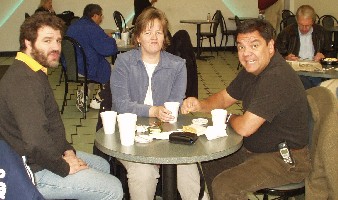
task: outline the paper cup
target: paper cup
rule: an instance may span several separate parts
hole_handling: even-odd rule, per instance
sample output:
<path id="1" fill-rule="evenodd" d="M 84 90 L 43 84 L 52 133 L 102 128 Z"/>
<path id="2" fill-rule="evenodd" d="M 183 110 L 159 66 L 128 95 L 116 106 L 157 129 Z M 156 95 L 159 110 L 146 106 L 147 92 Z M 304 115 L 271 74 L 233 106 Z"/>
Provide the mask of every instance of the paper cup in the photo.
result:
<path id="1" fill-rule="evenodd" d="M 125 113 L 123 114 L 119 114 L 117 117 L 117 118 L 119 129 L 121 144 L 124 146 L 130 146 L 134 144 L 136 128 L 137 116 L 136 114 L 129 113 Z"/>
<path id="2" fill-rule="evenodd" d="M 172 121 L 169 121 L 169 123 L 173 123 L 177 122 L 178 112 L 180 104 L 179 102 L 165 102 L 164 104 L 165 108 L 169 110 L 171 113 L 171 115 L 175 117 Z"/>
<path id="3" fill-rule="evenodd" d="M 115 131 L 116 119 L 117 113 L 114 111 L 104 111 L 106 112 L 101 112 L 100 114 L 102 121 L 105 134 L 113 134 Z"/>
<path id="4" fill-rule="evenodd" d="M 225 122 L 226 122 L 227 110 L 223 109 L 215 109 L 211 111 L 212 117 L 213 126 L 224 126 Z"/>
<path id="5" fill-rule="evenodd" d="M 121 34 L 121 38 L 124 42 L 124 45 L 127 46 L 129 39 L 129 32 L 124 32 Z"/>

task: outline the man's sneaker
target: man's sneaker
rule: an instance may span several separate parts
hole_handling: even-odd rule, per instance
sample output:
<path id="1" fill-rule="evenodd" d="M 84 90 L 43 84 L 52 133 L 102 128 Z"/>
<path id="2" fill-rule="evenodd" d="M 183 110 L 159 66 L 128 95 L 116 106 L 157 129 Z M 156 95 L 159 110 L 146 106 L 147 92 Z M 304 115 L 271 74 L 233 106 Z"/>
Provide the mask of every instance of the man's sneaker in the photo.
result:
<path id="1" fill-rule="evenodd" d="M 87 112 L 87 110 L 84 106 L 84 91 L 80 90 L 79 91 L 78 89 L 77 94 L 76 106 L 80 112 Z"/>
<path id="2" fill-rule="evenodd" d="M 91 101 L 90 106 L 91 108 L 96 109 L 100 109 L 100 107 L 101 101 L 96 98 L 93 98 Z"/>

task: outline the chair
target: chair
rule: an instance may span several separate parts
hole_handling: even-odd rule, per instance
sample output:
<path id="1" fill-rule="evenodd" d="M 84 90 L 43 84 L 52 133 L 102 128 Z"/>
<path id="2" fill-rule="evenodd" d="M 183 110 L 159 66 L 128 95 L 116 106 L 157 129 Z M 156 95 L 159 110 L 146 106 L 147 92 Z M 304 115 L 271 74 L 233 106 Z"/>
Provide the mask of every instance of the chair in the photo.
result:
<path id="1" fill-rule="evenodd" d="M 86 118 L 87 103 L 88 89 L 88 83 L 94 83 L 101 84 L 97 82 L 90 80 L 87 79 L 87 69 L 86 56 L 83 47 L 74 39 L 68 36 L 64 36 L 62 43 L 62 52 L 61 61 L 63 72 L 64 72 L 65 90 L 63 102 L 61 110 L 62 115 L 64 111 L 64 107 L 67 103 L 68 85 L 71 82 L 76 83 L 80 83 L 84 85 L 84 106 L 83 117 Z M 78 67 L 78 62 L 77 57 L 79 54 L 82 55 L 84 66 L 84 76 L 79 76 L 78 71 L 79 65 Z"/>
<path id="2" fill-rule="evenodd" d="M 25 19 L 29 18 L 31 16 L 27 13 L 25 13 Z"/>
<path id="3" fill-rule="evenodd" d="M 225 35 L 225 48 L 226 50 L 227 41 L 228 43 L 228 38 L 229 36 L 233 36 L 234 43 L 233 44 L 233 48 L 235 48 L 235 40 L 237 32 L 236 30 L 228 30 L 227 27 L 225 20 L 223 15 L 221 13 L 221 20 L 220 24 L 221 32 L 222 36 L 220 44 L 220 48 L 222 47 L 223 39 Z"/>
<path id="4" fill-rule="evenodd" d="M 126 28 L 126 24 L 125 19 L 122 14 L 118 11 L 114 11 L 113 15 L 115 22 L 115 23 L 118 28 L 121 34 Z"/>
<path id="5" fill-rule="evenodd" d="M 289 25 L 296 23 L 297 23 L 296 18 L 296 16 L 294 15 L 290 15 L 285 18 L 283 19 L 282 20 L 280 24 L 280 30 L 282 30 Z"/>
<path id="6" fill-rule="evenodd" d="M 310 128 L 310 141 L 309 145 L 312 159 L 312 169 L 309 176 L 305 182 L 288 184 L 283 186 L 263 189 L 256 192 L 258 194 L 263 194 L 263 199 L 267 200 L 269 195 L 278 196 L 282 199 L 286 200 L 290 197 L 294 197 L 308 192 L 309 189 L 315 190 L 320 193 L 320 188 L 318 189 L 319 185 L 315 185 L 321 182 L 318 179 L 318 174 L 321 174 L 321 178 L 326 181 L 326 177 L 323 176 L 324 170 L 315 167 L 324 165 L 330 169 L 337 179 L 338 177 L 338 173 L 327 163 L 323 163 L 321 162 L 323 152 L 322 149 L 327 149 L 324 154 L 328 155 L 326 151 L 330 151 L 332 156 L 337 150 L 335 142 L 331 142 L 331 146 L 329 146 L 330 142 L 323 143 L 322 141 L 325 136 L 332 138 L 337 138 L 337 134 L 338 126 L 336 122 L 338 121 L 337 102 L 331 91 L 323 87 L 314 87 L 306 91 L 310 110 L 311 110 L 311 115 L 309 120 Z M 331 155 L 331 165 L 337 162 L 337 158 L 333 160 Z M 329 187 L 323 184 L 321 189 L 325 190 Z M 331 176 L 331 172 L 324 175 L 327 176 Z M 316 199 L 324 199 L 323 197 L 321 198 L 313 198 Z M 334 150 L 329 150 L 330 148 L 334 148 Z M 310 194 L 311 198 L 314 194 Z M 337 142 L 337 139 L 333 140 Z"/>
<path id="7" fill-rule="evenodd" d="M 283 10 L 282 11 L 282 19 L 286 19 L 288 16 L 293 15 L 295 14 L 289 10 L 285 9 Z"/>
<path id="8" fill-rule="evenodd" d="M 305 181 L 305 196 L 312 200 L 321 199 L 335 199 L 338 194 L 338 172 L 336 167 L 337 159 L 336 154 L 338 150 L 337 146 L 338 140 L 338 109 L 337 100 L 333 94 L 329 89 L 322 87 L 316 87 L 308 90 L 307 89 L 309 104 L 311 108 L 314 122 L 313 130 L 311 156 L 311 165 L 312 169 Z"/>
<path id="9" fill-rule="evenodd" d="M 324 15 L 320 17 L 318 21 L 319 23 L 320 24 L 325 28 L 327 29 L 332 27 L 336 24 L 338 24 L 338 22 L 336 18 L 334 16 L 330 15 Z"/>
<path id="10" fill-rule="evenodd" d="M 80 19 L 80 17 L 76 16 L 74 16 L 70 21 L 70 25 L 74 23 Z M 62 67 L 61 70 L 61 72 L 59 78 L 59 82 L 58 86 L 62 85 L 61 84 L 64 71 Z"/>
<path id="11" fill-rule="evenodd" d="M 318 24 L 321 24 L 325 29 L 329 29 L 333 27 L 334 27 L 335 24 L 338 24 L 338 21 L 334 16 L 330 15 L 324 15 L 320 17 L 318 21 Z M 333 32 L 327 30 L 327 33 L 329 37 L 332 41 Z"/>
<path id="12" fill-rule="evenodd" d="M 165 50 L 168 51 L 168 52 L 178 56 L 186 60 L 187 76 L 187 86 L 185 96 L 188 97 L 194 97 L 198 98 L 198 85 L 197 66 L 196 59 L 191 41 L 189 34 L 186 30 L 179 30 L 172 37 L 170 46 Z"/>
<path id="13" fill-rule="evenodd" d="M 211 38 L 213 38 L 214 44 L 215 49 L 216 47 L 216 40 L 217 30 L 221 20 L 221 15 L 222 15 L 220 10 L 217 10 L 211 19 L 215 21 L 215 23 L 211 23 L 210 26 L 210 31 L 208 32 L 202 32 L 200 33 L 201 45 L 200 45 L 202 48 L 203 40 L 204 39 L 209 39 L 210 49 L 210 50 L 212 54 Z M 217 53 L 218 55 L 218 52 L 216 48 Z"/>

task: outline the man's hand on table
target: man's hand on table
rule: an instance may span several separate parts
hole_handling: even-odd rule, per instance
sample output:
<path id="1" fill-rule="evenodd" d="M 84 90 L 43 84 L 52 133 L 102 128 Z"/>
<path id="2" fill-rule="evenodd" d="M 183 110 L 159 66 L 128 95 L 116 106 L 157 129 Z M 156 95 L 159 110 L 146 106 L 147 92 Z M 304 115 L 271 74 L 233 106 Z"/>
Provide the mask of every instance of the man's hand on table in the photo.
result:
<path id="1" fill-rule="evenodd" d="M 188 97 L 190 98 L 185 99 L 182 104 L 181 109 L 181 113 L 183 114 L 187 114 L 191 112 L 197 112 L 201 110 L 201 106 L 200 102 L 197 98 L 193 97 Z"/>
<path id="2" fill-rule="evenodd" d="M 313 60 L 317 62 L 321 61 L 320 60 L 325 58 L 325 56 L 321 53 L 319 52 L 315 55 Z"/>
<path id="3" fill-rule="evenodd" d="M 298 57 L 293 54 L 290 54 L 286 56 L 285 59 L 287 60 L 294 61 L 298 61 L 299 59 L 299 57 Z"/>

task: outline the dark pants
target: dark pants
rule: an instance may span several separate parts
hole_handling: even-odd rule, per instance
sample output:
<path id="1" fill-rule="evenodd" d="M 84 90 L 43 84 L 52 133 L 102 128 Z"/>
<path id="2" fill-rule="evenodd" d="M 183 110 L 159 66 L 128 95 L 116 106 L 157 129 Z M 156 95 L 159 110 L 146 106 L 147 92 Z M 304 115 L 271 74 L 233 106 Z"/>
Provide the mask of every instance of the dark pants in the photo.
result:
<path id="1" fill-rule="evenodd" d="M 14 151 L 11 148 L 4 140 L 0 140 L 0 199 L 17 200 L 40 200 L 44 199 L 30 179 L 24 166 L 22 158 Z"/>
<path id="2" fill-rule="evenodd" d="M 309 89 L 313 87 L 319 86 L 320 84 L 323 80 L 322 78 L 318 77 L 311 77 L 300 75 L 299 76 L 299 77 L 301 80 L 305 89 L 305 90 Z"/>
<path id="3" fill-rule="evenodd" d="M 291 150 L 295 163 L 295 167 L 285 163 L 284 162 L 279 152 L 265 153 L 249 153 L 243 146 L 239 151 L 227 157 L 213 161 L 202 163 L 203 171 L 209 189 L 210 197 L 216 200 L 248 199 L 247 193 L 256 191 L 264 188 L 284 185 L 284 184 L 301 182 L 308 175 L 310 168 L 310 159 L 309 152 L 307 147 L 299 150 Z"/>

